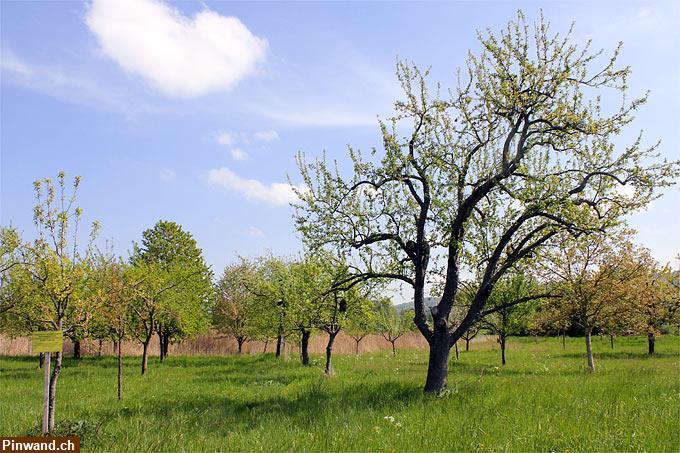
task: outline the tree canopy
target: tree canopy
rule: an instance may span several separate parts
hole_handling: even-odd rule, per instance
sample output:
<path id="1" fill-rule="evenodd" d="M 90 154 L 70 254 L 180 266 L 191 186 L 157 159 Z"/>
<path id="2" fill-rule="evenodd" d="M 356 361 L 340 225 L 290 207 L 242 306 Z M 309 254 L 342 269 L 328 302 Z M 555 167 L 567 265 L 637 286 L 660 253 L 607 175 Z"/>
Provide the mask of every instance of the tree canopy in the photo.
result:
<path id="1" fill-rule="evenodd" d="M 307 188 L 296 190 L 300 198 L 295 217 L 299 231 L 310 248 L 330 247 L 352 258 L 354 272 L 343 285 L 376 278 L 393 279 L 414 288 L 415 324 L 432 348 L 425 391 L 437 392 L 445 387 L 449 349 L 480 317 L 495 284 L 511 269 L 563 234 L 580 235 L 607 230 L 621 221 L 622 216 L 642 207 L 658 195 L 658 188 L 673 184 L 680 166 L 658 159 L 657 144 L 643 146 L 642 133 L 628 147 L 616 147 L 616 138 L 633 120 L 635 111 L 646 102 L 646 95 L 632 97 L 627 94 L 630 68 L 618 65 L 619 46 L 609 56 L 573 41 L 571 30 L 565 34 L 553 33 L 543 17 L 531 26 L 521 13 L 502 30 L 479 33 L 480 51 L 471 53 L 451 90 L 430 83 L 428 73 L 407 62 L 398 63 L 397 74 L 405 95 L 395 103 L 395 117 L 380 122 L 384 146 L 367 157 L 350 147 L 353 169 L 349 178 L 324 157 L 309 163 L 302 154 L 297 159 Z M 464 270 L 481 275 L 471 306 L 460 322 L 452 326 L 448 320 Z M 425 314 L 424 298 L 426 282 L 436 278 L 444 282 L 431 323 Z M 634 194 L 626 196 L 624 186 Z"/>

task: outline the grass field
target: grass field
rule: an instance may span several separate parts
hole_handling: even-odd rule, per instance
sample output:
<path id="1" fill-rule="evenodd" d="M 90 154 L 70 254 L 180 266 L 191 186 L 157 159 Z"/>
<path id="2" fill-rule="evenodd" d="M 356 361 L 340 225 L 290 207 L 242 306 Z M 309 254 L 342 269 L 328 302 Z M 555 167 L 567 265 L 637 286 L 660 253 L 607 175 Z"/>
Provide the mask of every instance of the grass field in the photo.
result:
<path id="1" fill-rule="evenodd" d="M 320 355 L 313 358 L 312 367 L 302 367 L 295 358 L 280 362 L 271 355 L 212 357 L 170 357 L 162 365 L 151 359 L 148 376 L 139 376 L 139 358 L 126 357 L 124 402 L 116 401 L 116 367 L 114 357 L 85 357 L 78 363 L 66 359 L 58 391 L 57 420 L 60 431 L 81 434 L 85 450 L 121 451 L 236 450 L 450 451 L 455 450 L 498 451 L 678 451 L 680 447 L 680 339 L 666 335 L 658 340 L 656 357 L 647 357 L 645 338 L 619 338 L 613 351 L 607 341 L 594 340 L 597 371 L 593 376 L 586 371 L 582 338 L 567 339 L 566 351 L 558 339 L 511 338 L 507 365 L 501 368 L 497 349 L 463 351 L 458 361 L 452 356 L 448 391 L 438 398 L 422 395 L 427 356 L 425 351 L 398 351 L 397 358 L 386 352 L 354 356 L 339 356 L 335 359 L 336 377 L 325 378 Z M 42 376 L 35 357 L 0 357 L 0 435 L 23 435 L 39 431 Z"/>

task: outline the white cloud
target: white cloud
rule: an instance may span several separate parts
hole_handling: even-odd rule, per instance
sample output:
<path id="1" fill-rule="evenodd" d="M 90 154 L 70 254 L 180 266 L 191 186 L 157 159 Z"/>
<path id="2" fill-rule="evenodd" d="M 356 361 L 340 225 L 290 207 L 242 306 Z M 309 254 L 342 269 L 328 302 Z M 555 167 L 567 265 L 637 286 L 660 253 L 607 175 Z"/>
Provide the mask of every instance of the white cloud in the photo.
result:
<path id="1" fill-rule="evenodd" d="M 265 130 L 263 131 L 259 131 L 254 133 L 253 136 L 256 140 L 265 142 L 274 141 L 279 139 L 279 137 L 278 133 L 274 130 Z"/>
<path id="2" fill-rule="evenodd" d="M 248 153 L 247 153 L 239 148 L 232 148 L 231 150 L 230 148 L 230 153 L 233 160 L 239 161 L 244 160 L 248 157 Z"/>
<path id="3" fill-rule="evenodd" d="M 248 200 L 276 205 L 285 205 L 296 201 L 298 198 L 294 191 L 294 187 L 287 183 L 277 183 L 265 184 L 257 180 L 243 178 L 239 176 L 226 167 L 222 167 L 218 169 L 213 169 L 208 172 L 208 183 L 239 193 Z M 296 186 L 297 189 L 305 190 L 305 186 Z"/>
<path id="4" fill-rule="evenodd" d="M 0 56 L 0 69 L 11 72 L 25 76 L 30 76 L 34 74 L 33 69 L 29 67 L 26 63 L 22 61 L 17 57 L 8 49 L 3 47 Z"/>
<path id="5" fill-rule="evenodd" d="M 256 237 L 261 238 L 265 236 L 264 232 L 260 229 L 254 226 L 250 226 L 248 230 L 248 234 L 253 237 Z"/>
<path id="6" fill-rule="evenodd" d="M 231 134 L 224 132 L 219 132 L 217 136 L 217 141 L 220 145 L 227 146 L 231 146 L 234 142 L 234 138 Z"/>
<path id="7" fill-rule="evenodd" d="M 255 72 L 259 63 L 265 59 L 268 47 L 267 41 L 252 34 L 240 20 L 234 17 L 226 17 L 206 9 L 191 18 L 184 16 L 177 10 L 158 0 L 94 0 L 89 6 L 86 16 L 86 22 L 90 30 L 96 35 L 103 54 L 114 60 L 128 72 L 140 75 L 150 82 L 156 89 L 169 95 L 181 97 L 193 97 L 216 91 L 228 90 L 246 76 Z"/>
<path id="8" fill-rule="evenodd" d="M 160 176 L 163 181 L 167 182 L 171 182 L 175 177 L 175 172 L 168 168 L 165 168 L 161 170 Z"/>
<path id="9" fill-rule="evenodd" d="M 156 113 L 169 110 L 148 103 L 138 95 L 127 91 L 118 86 L 110 86 L 104 81 L 72 68 L 65 69 L 59 66 L 40 64 L 29 62 L 19 57 L 8 48 L 3 45 L 0 55 L 0 68 L 2 72 L 2 81 L 14 84 L 23 88 L 66 102 L 78 104 L 107 111 L 122 113 L 132 119 L 142 113 Z"/>

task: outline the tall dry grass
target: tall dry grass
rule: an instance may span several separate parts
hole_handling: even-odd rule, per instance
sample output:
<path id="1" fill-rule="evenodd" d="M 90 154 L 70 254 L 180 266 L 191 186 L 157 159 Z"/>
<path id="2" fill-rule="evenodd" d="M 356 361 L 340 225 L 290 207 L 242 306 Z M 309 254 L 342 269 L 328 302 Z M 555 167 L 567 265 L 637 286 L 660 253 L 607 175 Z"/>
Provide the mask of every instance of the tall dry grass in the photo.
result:
<path id="1" fill-rule="evenodd" d="M 169 355 L 191 356 L 196 355 L 216 356 L 237 354 L 237 342 L 233 339 L 212 333 L 179 343 L 170 345 Z M 23 337 L 11 338 L 0 335 L 0 355 L 10 356 L 31 355 L 30 337 Z M 114 355 L 113 342 L 92 340 L 87 339 L 81 343 L 81 355 Z M 373 352 L 392 349 L 390 343 L 379 335 L 369 335 L 360 342 L 360 352 Z M 424 338 L 416 331 L 403 336 L 396 343 L 397 349 L 425 349 L 427 344 Z M 345 333 L 341 332 L 336 339 L 333 350 L 335 354 L 355 354 L 355 341 Z M 316 333 L 310 341 L 310 353 L 325 353 L 327 337 L 325 333 Z M 142 351 L 141 345 L 130 340 L 123 342 L 123 355 L 141 355 Z M 243 353 L 261 353 L 265 351 L 265 343 L 260 341 L 255 341 L 244 344 Z M 490 338 L 481 336 L 473 340 L 474 347 L 491 347 L 485 343 L 494 342 Z M 286 354 L 299 354 L 299 346 L 287 341 L 286 348 Z M 150 355 L 158 355 L 159 351 L 158 339 L 154 338 L 150 347 Z M 73 344 L 65 339 L 64 346 L 64 353 L 70 356 L 73 352 Z M 266 352 L 274 352 L 276 340 L 268 342 L 266 346 Z"/>

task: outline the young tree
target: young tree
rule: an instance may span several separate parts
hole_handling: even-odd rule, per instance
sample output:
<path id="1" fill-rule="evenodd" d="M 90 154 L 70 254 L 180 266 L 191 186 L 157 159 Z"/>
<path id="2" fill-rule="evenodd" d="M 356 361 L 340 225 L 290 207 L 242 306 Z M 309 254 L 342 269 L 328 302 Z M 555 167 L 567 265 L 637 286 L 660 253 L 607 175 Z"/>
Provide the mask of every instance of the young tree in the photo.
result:
<path id="1" fill-rule="evenodd" d="M 112 340 L 116 346 L 117 362 L 117 399 L 122 401 L 123 393 L 123 364 L 122 347 L 129 330 L 130 318 L 130 306 L 134 299 L 136 283 L 132 279 L 130 268 L 122 259 L 110 253 L 97 253 L 91 268 L 94 274 L 93 279 L 93 297 L 98 308 L 92 319 L 91 329 L 95 338 Z"/>
<path id="2" fill-rule="evenodd" d="M 614 320 L 619 323 L 623 319 L 632 320 L 634 304 L 633 296 L 649 256 L 644 250 L 635 247 L 629 239 L 630 231 L 624 231 L 614 236 L 594 235 L 563 242 L 553 254 L 547 255 L 543 265 L 546 277 L 552 279 L 560 297 L 550 302 L 550 311 L 555 318 L 568 319 L 580 326 L 585 334 L 586 351 L 588 367 L 591 372 L 595 370 L 591 338 L 594 330 L 606 328 Z"/>
<path id="3" fill-rule="evenodd" d="M 128 269 L 129 277 L 133 283 L 132 300 L 129 306 L 130 313 L 129 318 L 130 333 L 143 347 L 141 366 L 141 374 L 145 375 L 148 368 L 148 349 L 153 336 L 157 331 L 157 326 L 160 317 L 169 301 L 173 301 L 183 293 L 181 289 L 183 284 L 194 275 L 194 271 L 178 266 L 166 267 L 154 262 L 137 261 Z"/>
<path id="4" fill-rule="evenodd" d="M 360 344 L 367 336 L 378 332 L 377 317 L 377 310 L 378 304 L 372 300 L 367 302 L 367 310 L 357 311 L 350 312 L 347 318 L 346 327 L 347 334 L 355 341 L 355 354 L 359 356 L 360 350 Z"/>
<path id="5" fill-rule="evenodd" d="M 209 312 L 212 301 L 212 272 L 205 262 L 200 249 L 190 233 L 186 232 L 177 223 L 168 221 L 159 221 L 150 229 L 145 230 L 142 234 L 141 245 L 135 244 L 131 262 L 157 263 L 162 269 L 172 272 L 181 269 L 183 273 L 181 286 L 176 287 L 174 291 L 165 293 L 155 315 L 155 331 L 159 338 L 161 362 L 168 352 L 169 344 L 187 337 L 192 337 L 208 328 L 209 324 Z"/>
<path id="6" fill-rule="evenodd" d="M 281 358 L 285 353 L 285 346 L 288 326 L 287 319 L 288 304 L 285 299 L 286 295 L 286 285 L 288 274 L 288 263 L 272 256 L 259 258 L 257 262 L 258 273 L 260 277 L 257 287 L 251 290 L 257 294 L 262 312 L 260 317 L 261 323 L 261 329 L 264 335 L 277 337 L 275 358 Z"/>
<path id="7" fill-rule="evenodd" d="M 21 248 L 21 275 L 17 275 L 21 296 L 16 299 L 16 305 L 12 308 L 30 329 L 47 329 L 61 331 L 67 337 L 79 329 L 85 329 L 95 307 L 84 295 L 88 277 L 86 265 L 91 249 L 91 243 L 98 231 L 98 224 L 94 221 L 90 234 L 90 242 L 82 249 L 78 245 L 78 227 L 82 214 L 82 209 L 76 206 L 76 197 L 81 178 L 76 176 L 70 186 L 64 172 L 59 172 L 56 187 L 48 177 L 34 182 L 37 203 L 34 209 L 34 221 L 37 231 L 37 237 L 33 242 L 24 244 Z M 48 415 L 48 431 L 53 432 L 55 424 L 55 413 L 57 386 L 62 367 L 63 353 L 57 351 L 49 382 Z"/>
<path id="8" fill-rule="evenodd" d="M 390 279 L 413 288 L 416 326 L 430 346 L 425 392 L 440 392 L 447 384 L 449 348 L 485 314 L 488 298 L 495 284 L 506 272 L 565 232 L 576 234 L 609 229 L 623 215 L 647 204 L 657 193 L 658 188 L 672 184 L 680 171 L 678 163 L 660 162 L 653 147 L 644 149 L 640 139 L 618 152 L 612 140 L 633 120 L 633 112 L 646 101 L 644 97 L 631 100 L 626 94 L 629 68 L 617 66 L 618 47 L 610 58 L 600 63 L 599 53 L 571 42 L 571 34 L 553 34 L 542 17 L 531 30 L 522 13 L 499 32 L 479 33 L 482 51 L 470 55 L 454 90 L 428 90 L 427 74 L 408 64 L 398 63 L 398 76 L 406 96 L 395 104 L 397 112 L 392 120 L 380 123 L 384 143 L 381 155 L 365 160 L 359 151 L 349 149 L 355 170 L 349 179 L 324 158 L 308 164 L 302 155 L 297 158 L 306 188 L 296 191 L 300 199 L 295 216 L 298 228 L 309 247 L 331 247 L 354 257 L 354 273 L 344 285 L 375 278 Z M 464 271 L 481 265 L 483 269 L 473 302 L 463 319 L 454 326 L 448 320 Z M 430 323 L 426 316 L 424 303 L 425 285 L 435 275 L 444 282 Z M 499 234 L 489 238 L 480 226 L 494 223 Z M 621 92 L 622 103 L 610 102 L 609 92 Z M 635 195 L 628 197 L 616 189 L 627 186 Z M 613 112 L 607 107 L 615 104 L 622 106 Z M 599 103 L 602 90 L 606 104 Z M 408 125 L 411 132 L 401 135 Z"/>
<path id="9" fill-rule="evenodd" d="M 213 324 L 219 332 L 231 336 L 236 339 L 238 347 L 238 353 L 241 354 L 243 344 L 256 338 L 259 330 L 262 312 L 258 302 L 258 296 L 255 289 L 258 284 L 257 270 L 253 264 L 242 258 L 239 263 L 226 267 L 215 288 L 216 300 L 213 310 Z"/>
<path id="10" fill-rule="evenodd" d="M 400 314 L 388 299 L 384 299 L 379 302 L 376 321 L 382 337 L 391 344 L 393 355 L 396 355 L 396 341 L 405 334 L 412 330 L 413 320 L 413 310 L 408 310 Z"/>
<path id="11" fill-rule="evenodd" d="M 365 319 L 371 319 L 372 304 L 367 296 L 376 289 L 366 285 L 357 285 L 345 291 L 333 291 L 329 297 L 320 299 L 324 304 L 321 310 L 320 328 L 328 334 L 328 340 L 326 348 L 326 356 L 325 373 L 328 377 L 333 375 L 332 354 L 334 342 L 336 337 L 342 329 L 348 327 L 353 319 L 360 318 Z M 348 270 L 344 263 L 333 263 L 327 271 L 333 274 L 331 283 L 346 276 Z"/>
<path id="12" fill-rule="evenodd" d="M 663 267 L 652 261 L 651 265 L 641 271 L 642 277 L 642 284 L 635 288 L 635 301 L 634 306 L 638 329 L 648 336 L 648 354 L 654 354 L 656 336 L 660 334 L 664 326 L 673 325 L 677 326 L 680 321 L 680 269 L 675 270 L 668 264 Z M 676 258 L 680 264 L 680 255 Z"/>
<path id="13" fill-rule="evenodd" d="M 307 255 L 301 261 L 290 263 L 286 270 L 286 274 L 282 276 L 283 294 L 282 300 L 286 310 L 286 324 L 300 336 L 300 343 L 301 361 L 303 365 L 309 365 L 309 342 L 313 330 L 321 325 L 322 312 L 327 300 L 333 297 L 329 292 L 332 280 L 332 274 L 327 271 L 326 264 L 317 256 Z"/>
<path id="14" fill-rule="evenodd" d="M 9 227 L 0 227 L 0 315 L 5 312 L 10 310 L 15 304 L 14 299 L 16 292 L 12 290 L 12 270 L 18 268 L 21 263 L 21 259 L 19 251 L 21 244 L 21 239 L 19 233 L 15 228 Z"/>
<path id="15" fill-rule="evenodd" d="M 518 301 L 525 297 L 530 297 L 538 292 L 536 288 L 537 284 L 522 273 L 518 272 L 508 275 L 495 286 L 489 298 L 489 307 L 501 306 L 502 308 L 486 317 L 483 321 L 483 325 L 490 329 L 497 336 L 501 351 L 501 359 L 502 365 L 506 365 L 506 344 L 509 336 L 527 332 L 530 315 L 534 307 L 530 304 L 523 304 L 507 305 L 511 302 Z"/>

